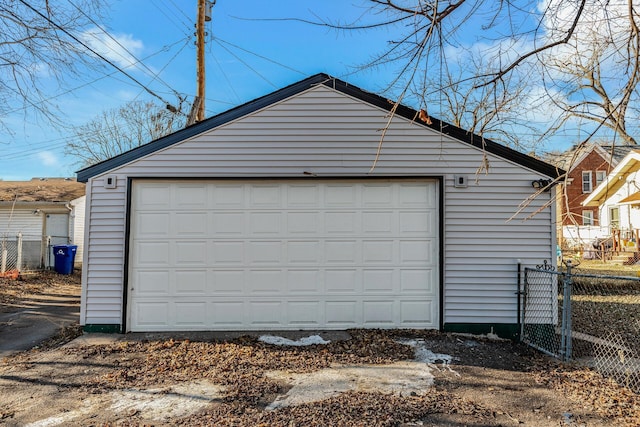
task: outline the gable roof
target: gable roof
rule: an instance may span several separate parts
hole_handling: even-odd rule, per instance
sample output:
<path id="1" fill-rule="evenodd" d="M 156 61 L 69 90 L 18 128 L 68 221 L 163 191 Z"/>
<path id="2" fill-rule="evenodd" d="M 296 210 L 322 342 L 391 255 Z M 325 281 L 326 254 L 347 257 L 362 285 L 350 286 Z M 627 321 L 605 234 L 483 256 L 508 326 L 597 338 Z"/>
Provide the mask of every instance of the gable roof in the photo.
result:
<path id="1" fill-rule="evenodd" d="M 66 202 L 73 200 L 85 195 L 85 185 L 71 178 L 34 178 L 29 181 L 4 181 L 0 180 L 0 202 L 49 202 L 53 203 Z"/>
<path id="2" fill-rule="evenodd" d="M 561 154 L 557 155 L 549 156 L 549 161 L 558 167 L 568 171 L 571 171 L 577 168 L 581 162 L 585 160 L 589 154 L 595 151 L 603 160 L 611 165 L 611 167 L 615 167 L 635 146 L 590 143 L 588 144 L 581 144 L 575 145 Z"/>
<path id="3" fill-rule="evenodd" d="M 217 115 L 183 129 L 81 170 L 77 172 L 78 181 L 86 182 L 91 178 L 138 159 L 239 118 L 245 116 L 307 90 L 315 85 L 323 85 L 388 111 L 394 107 L 393 102 L 383 97 L 366 91 L 323 73 L 320 73 Z M 556 178 L 564 174 L 564 170 L 495 142 L 434 118 L 428 124 L 417 119 L 419 113 L 415 110 L 403 105 L 399 105 L 394 114 L 413 121 L 417 124 L 445 134 L 470 145 L 476 147 L 552 178 Z"/>
<path id="4" fill-rule="evenodd" d="M 610 196 L 614 194 L 620 187 L 626 183 L 626 179 L 620 179 L 631 173 L 640 170 L 640 150 L 631 150 L 627 155 L 609 174 L 603 182 L 595 188 L 592 192 L 581 204 L 585 206 L 599 206 Z"/>

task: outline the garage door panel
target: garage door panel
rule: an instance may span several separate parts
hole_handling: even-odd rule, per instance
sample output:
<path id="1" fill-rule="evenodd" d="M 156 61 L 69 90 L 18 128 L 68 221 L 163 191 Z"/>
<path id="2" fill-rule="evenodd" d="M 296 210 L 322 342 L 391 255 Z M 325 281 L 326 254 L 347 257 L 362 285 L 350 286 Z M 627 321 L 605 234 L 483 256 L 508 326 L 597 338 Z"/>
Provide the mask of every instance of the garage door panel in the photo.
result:
<path id="1" fill-rule="evenodd" d="M 287 254 L 286 258 L 288 263 L 293 265 L 298 264 L 306 264 L 318 266 L 322 263 L 322 259 L 321 255 L 322 247 L 321 242 L 313 240 L 308 241 L 289 241 L 286 246 Z"/>
<path id="2" fill-rule="evenodd" d="M 327 294 L 359 293 L 361 290 L 361 273 L 355 269 L 327 269 L 325 272 L 325 287 Z"/>
<path id="3" fill-rule="evenodd" d="M 287 316 L 289 324 L 295 327 L 304 328 L 318 328 L 323 326 L 323 311 L 321 302 L 317 300 L 312 300 L 310 301 L 287 301 Z"/>
<path id="4" fill-rule="evenodd" d="M 400 292 L 408 294 L 423 294 L 434 295 L 438 292 L 436 288 L 438 279 L 435 269 L 405 269 L 400 272 Z"/>
<path id="5" fill-rule="evenodd" d="M 169 270 L 153 270 L 149 271 L 140 269 L 135 272 L 135 276 L 133 278 L 134 288 L 136 295 L 147 296 L 169 295 Z"/>
<path id="6" fill-rule="evenodd" d="M 246 243 L 246 245 L 248 256 L 248 262 L 252 265 L 282 265 L 282 247 L 283 245 L 281 241 L 277 240 L 278 241 L 250 241 Z"/>
<path id="7" fill-rule="evenodd" d="M 169 213 L 141 212 L 136 215 L 136 222 L 139 226 L 137 232 L 140 237 L 149 238 L 166 238 L 170 236 L 170 227 L 171 219 Z"/>
<path id="8" fill-rule="evenodd" d="M 373 264 L 377 265 L 384 264 L 394 264 L 394 254 L 397 252 L 394 247 L 395 241 L 393 240 L 378 240 L 376 241 L 363 241 L 362 244 L 363 264 Z"/>
<path id="9" fill-rule="evenodd" d="M 326 324 L 331 327 L 340 328 L 348 328 L 355 327 L 362 324 L 362 306 L 355 300 L 331 300 L 325 302 Z"/>
<path id="10" fill-rule="evenodd" d="M 400 300 L 400 306 L 401 318 L 400 323 L 401 327 L 425 327 L 420 325 L 429 325 L 433 328 L 437 328 L 436 313 L 436 301 L 432 299 L 426 299 L 422 300 L 415 299 L 411 300 Z"/>
<path id="11" fill-rule="evenodd" d="M 171 327 L 170 320 L 173 317 L 170 312 L 170 303 L 167 301 L 144 301 L 140 302 L 134 302 L 133 307 L 135 308 L 134 315 L 134 320 L 135 324 L 142 328 L 149 330 L 157 330 Z"/>
<path id="12" fill-rule="evenodd" d="M 356 214 L 354 211 L 341 211 L 337 212 L 324 212 L 324 222 L 326 233 L 335 235 L 337 234 L 341 236 L 354 236 L 358 234 L 356 224 L 358 224 Z"/>
<path id="13" fill-rule="evenodd" d="M 363 308 L 363 324 L 367 327 L 384 327 L 388 328 L 394 326 L 397 322 L 398 313 L 396 307 L 397 303 L 396 301 L 382 300 L 366 300 L 362 302 Z"/>
<path id="14" fill-rule="evenodd" d="M 411 211 L 399 213 L 399 230 L 401 235 L 409 234 L 414 235 L 418 233 L 425 235 L 433 235 L 436 228 L 436 220 L 434 212 L 421 210 L 422 211 L 415 212 Z"/>
<path id="15" fill-rule="evenodd" d="M 283 321 L 284 317 L 283 313 L 285 306 L 282 301 L 272 300 L 251 300 L 245 315 L 249 317 L 248 324 L 249 326 L 261 328 L 282 328 L 286 326 Z"/>
<path id="16" fill-rule="evenodd" d="M 287 192 L 287 206 L 291 208 L 297 208 L 308 209 L 312 208 L 316 209 L 320 207 L 319 188 L 316 184 L 288 184 L 284 186 Z"/>
<path id="17" fill-rule="evenodd" d="M 364 269 L 363 272 L 363 291 L 368 294 L 370 293 L 381 294 L 379 293 L 392 294 L 397 293 L 398 289 L 396 289 L 397 280 L 394 279 L 394 274 L 396 273 L 393 269 L 389 270 L 381 270 L 379 269 L 369 270 Z"/>
<path id="18" fill-rule="evenodd" d="M 286 284 L 285 280 L 285 276 L 281 270 L 250 270 L 247 277 L 248 279 L 246 290 L 248 295 L 256 294 L 277 295 L 282 295 L 285 291 Z"/>
<path id="19" fill-rule="evenodd" d="M 248 187 L 243 184 L 217 184 L 212 189 L 213 194 L 211 206 L 215 209 L 240 209 L 244 208 L 246 204 L 245 197 L 245 192 Z"/>
<path id="20" fill-rule="evenodd" d="M 282 233 L 281 220 L 281 212 L 255 212 L 249 214 L 250 226 L 250 233 L 254 236 L 276 236 L 280 237 Z"/>
<path id="21" fill-rule="evenodd" d="M 194 236 L 199 237 L 209 234 L 208 227 L 208 216 L 206 212 L 192 212 L 194 213 L 177 212 L 173 217 L 172 221 L 175 227 L 175 236 L 180 237 L 190 237 Z"/>
<path id="22" fill-rule="evenodd" d="M 134 264 L 143 267 L 148 267 L 152 266 L 165 267 L 170 264 L 170 245 L 169 241 L 153 241 L 139 240 L 134 248 Z"/>
<path id="23" fill-rule="evenodd" d="M 246 321 L 243 314 L 247 311 L 245 300 L 229 300 L 225 301 L 219 299 L 211 303 L 211 316 L 212 320 L 210 324 L 213 328 L 220 327 L 232 329 L 241 329 L 246 327 Z"/>
<path id="24" fill-rule="evenodd" d="M 404 264 L 412 264 L 414 263 L 422 265 L 434 265 L 435 261 L 433 258 L 433 240 L 399 240 L 400 252 L 400 262 Z"/>
<path id="25" fill-rule="evenodd" d="M 133 182 L 130 239 L 130 258 L 129 328 L 133 331 L 232 329 L 281 329 L 377 327 L 438 328 L 438 272 L 437 187 L 433 181 L 408 182 L 404 181 L 316 181 L 312 182 L 276 181 L 266 183 L 262 181 L 225 182 L 212 180 L 193 182 Z"/>
<path id="26" fill-rule="evenodd" d="M 177 295 L 200 295 L 204 296 L 207 295 L 207 271 L 199 271 L 187 270 L 185 271 L 179 270 L 174 273 L 175 293 Z"/>
<path id="27" fill-rule="evenodd" d="M 172 206 L 170 197 L 166 197 L 172 193 L 172 184 L 168 183 L 150 183 L 140 183 L 139 187 L 141 191 L 137 192 L 134 199 L 135 205 L 147 210 L 152 210 L 150 211 L 159 210 L 170 209 Z"/>
<path id="28" fill-rule="evenodd" d="M 202 329 L 206 327 L 208 323 L 207 316 L 207 306 L 206 302 L 177 302 L 174 304 L 175 314 L 175 322 L 172 324 L 178 329 L 183 329 L 183 330 L 196 328 L 197 329 Z"/>
<path id="29" fill-rule="evenodd" d="M 180 183 L 175 185 L 175 203 L 174 205 L 176 210 L 180 210 L 207 209 L 207 202 L 209 198 L 208 191 L 208 187 L 205 183 L 191 184 Z"/>
<path id="30" fill-rule="evenodd" d="M 286 280 L 288 293 L 293 295 L 298 294 L 315 294 L 319 296 L 322 292 L 321 281 L 321 272 L 316 269 L 311 270 L 291 270 L 287 271 L 287 278 Z"/>
<path id="31" fill-rule="evenodd" d="M 245 291 L 245 270 L 221 270 L 215 269 L 210 272 L 211 282 L 209 285 L 209 294 L 214 295 L 242 295 Z"/>
<path id="32" fill-rule="evenodd" d="M 324 259 L 329 264 L 354 264 L 361 259 L 359 252 L 360 247 L 357 241 L 353 240 L 325 240 L 325 250 Z"/>
<path id="33" fill-rule="evenodd" d="M 267 185 L 255 184 L 250 187 L 250 206 L 258 208 L 282 208 L 282 185 L 273 183 L 275 184 Z"/>
<path id="34" fill-rule="evenodd" d="M 246 221 L 244 212 L 240 211 L 219 211 L 212 215 L 211 216 L 213 225 L 212 229 L 213 237 L 229 238 L 236 237 L 244 237 L 246 234 L 245 227 Z"/>
<path id="35" fill-rule="evenodd" d="M 325 191 L 324 194 L 324 205 L 329 208 L 337 207 L 352 206 L 359 200 L 356 193 L 356 184 L 328 184 L 324 186 Z"/>
<path id="36" fill-rule="evenodd" d="M 201 267 L 206 266 L 208 262 L 207 249 L 207 241 L 201 240 L 192 240 L 188 241 L 175 241 L 174 245 L 175 259 L 175 264 L 184 267 L 190 266 L 191 267 Z"/>
<path id="37" fill-rule="evenodd" d="M 306 237 L 317 235 L 319 231 L 320 221 L 320 214 L 317 212 L 290 212 L 285 214 L 286 218 L 285 222 L 288 235 L 302 235 Z"/>
<path id="38" fill-rule="evenodd" d="M 245 244 L 241 241 L 212 241 L 211 244 L 213 257 L 209 260 L 212 266 L 222 267 L 226 265 L 242 265 L 246 262 Z"/>
<path id="39" fill-rule="evenodd" d="M 383 207 L 392 206 L 394 201 L 392 187 L 385 183 L 386 184 L 364 184 L 362 191 L 362 207 Z"/>

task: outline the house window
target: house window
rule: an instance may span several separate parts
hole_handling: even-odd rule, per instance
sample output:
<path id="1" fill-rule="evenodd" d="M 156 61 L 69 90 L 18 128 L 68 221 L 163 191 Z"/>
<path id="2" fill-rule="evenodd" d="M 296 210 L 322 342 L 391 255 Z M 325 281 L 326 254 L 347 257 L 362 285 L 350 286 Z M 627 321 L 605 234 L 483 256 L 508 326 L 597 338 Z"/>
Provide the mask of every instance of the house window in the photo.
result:
<path id="1" fill-rule="evenodd" d="M 582 174 L 582 192 L 585 193 L 590 193 L 592 190 L 592 172 L 590 171 L 583 171 Z"/>
<path id="2" fill-rule="evenodd" d="M 596 171 L 596 186 L 600 185 L 603 182 L 606 177 L 606 172 L 604 171 Z"/>
<path id="3" fill-rule="evenodd" d="M 586 226 L 590 226 L 593 225 L 593 211 L 589 210 L 586 210 L 582 211 L 582 224 Z"/>
<path id="4" fill-rule="evenodd" d="M 613 207 L 609 209 L 609 224 L 611 229 L 619 229 L 620 227 L 620 223 L 619 208 L 617 207 Z"/>

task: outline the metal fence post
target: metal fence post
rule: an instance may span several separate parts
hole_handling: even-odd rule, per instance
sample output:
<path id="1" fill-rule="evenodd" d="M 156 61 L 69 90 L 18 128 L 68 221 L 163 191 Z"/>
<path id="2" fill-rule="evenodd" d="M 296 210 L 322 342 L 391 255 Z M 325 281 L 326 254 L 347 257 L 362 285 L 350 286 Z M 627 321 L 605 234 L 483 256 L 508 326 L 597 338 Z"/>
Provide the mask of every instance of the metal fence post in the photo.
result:
<path id="1" fill-rule="evenodd" d="M 19 273 L 22 269 L 22 264 L 23 240 L 23 236 L 21 232 L 19 232 L 17 236 L 17 252 L 16 269 Z"/>
<path id="2" fill-rule="evenodd" d="M 8 250 L 7 252 L 5 240 L 3 238 L 0 253 L 0 273 L 4 274 L 6 270 L 7 264 Z"/>
<path id="3" fill-rule="evenodd" d="M 561 337 L 561 342 L 560 353 L 562 356 L 564 361 L 569 361 L 572 356 L 571 307 L 571 297 L 572 275 L 572 261 L 568 259 L 565 263 L 567 270 L 563 282 L 563 301 L 562 314 Z"/>

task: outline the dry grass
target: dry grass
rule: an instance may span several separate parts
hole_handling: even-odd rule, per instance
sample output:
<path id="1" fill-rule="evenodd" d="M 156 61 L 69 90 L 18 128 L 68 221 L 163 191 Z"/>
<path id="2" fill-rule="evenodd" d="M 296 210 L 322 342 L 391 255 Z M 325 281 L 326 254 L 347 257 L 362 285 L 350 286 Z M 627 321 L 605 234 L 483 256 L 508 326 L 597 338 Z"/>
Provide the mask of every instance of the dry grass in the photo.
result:
<path id="1" fill-rule="evenodd" d="M 61 275 L 52 271 L 44 271 L 28 274 L 21 274 L 17 280 L 0 277 L 0 312 L 4 309 L 9 309 L 13 306 L 18 305 L 35 295 L 50 294 L 73 294 L 80 295 L 80 288 L 81 272 L 76 269 L 72 275 Z"/>

